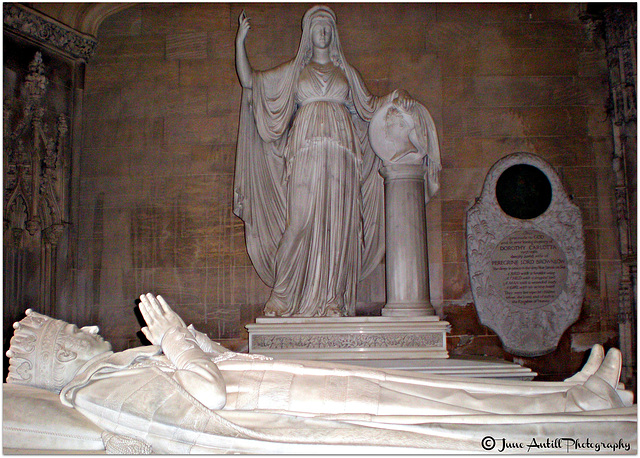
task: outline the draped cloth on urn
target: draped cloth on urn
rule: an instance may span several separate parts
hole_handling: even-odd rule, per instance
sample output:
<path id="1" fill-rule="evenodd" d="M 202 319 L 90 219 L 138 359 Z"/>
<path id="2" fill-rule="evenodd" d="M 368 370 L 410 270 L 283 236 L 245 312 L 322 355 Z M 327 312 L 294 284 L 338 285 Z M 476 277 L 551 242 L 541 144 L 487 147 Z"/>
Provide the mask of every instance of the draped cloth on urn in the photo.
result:
<path id="1" fill-rule="evenodd" d="M 337 310 L 344 315 L 355 315 L 356 283 L 368 275 L 380 261 L 384 252 L 383 182 L 378 173 L 379 160 L 372 152 L 367 135 L 368 122 L 384 99 L 372 96 L 364 85 L 359 74 L 344 61 L 334 26 L 334 62 L 323 65 L 307 61 L 310 44 L 309 29 L 306 25 L 296 58 L 271 70 L 253 72 L 253 88 L 243 90 L 238 141 L 234 196 L 234 213 L 244 221 L 248 253 L 261 279 L 274 289 L 267 305 L 279 315 L 323 316 Z"/>

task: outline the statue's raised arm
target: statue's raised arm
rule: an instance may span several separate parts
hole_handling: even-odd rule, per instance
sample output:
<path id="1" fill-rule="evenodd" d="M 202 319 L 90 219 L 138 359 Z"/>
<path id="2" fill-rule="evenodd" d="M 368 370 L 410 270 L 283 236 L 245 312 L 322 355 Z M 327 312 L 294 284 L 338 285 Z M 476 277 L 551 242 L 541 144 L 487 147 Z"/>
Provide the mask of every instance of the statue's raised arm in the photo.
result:
<path id="1" fill-rule="evenodd" d="M 247 56 L 245 43 L 248 32 L 251 27 L 248 18 L 243 10 L 238 19 L 239 24 L 236 39 L 236 68 L 242 87 L 249 89 L 252 87 L 252 73 L 253 71 Z"/>

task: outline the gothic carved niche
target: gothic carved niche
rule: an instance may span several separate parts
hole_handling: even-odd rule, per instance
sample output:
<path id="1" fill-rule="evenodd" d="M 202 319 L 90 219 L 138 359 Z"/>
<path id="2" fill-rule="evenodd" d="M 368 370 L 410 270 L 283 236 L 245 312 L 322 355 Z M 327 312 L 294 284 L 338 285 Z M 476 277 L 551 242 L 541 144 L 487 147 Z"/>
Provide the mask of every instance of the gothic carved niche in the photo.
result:
<path id="1" fill-rule="evenodd" d="M 587 7 L 587 13 L 584 18 L 586 24 L 600 35 L 605 44 L 610 90 L 607 108 L 611 123 L 613 138 L 612 168 L 614 173 L 614 190 L 619 249 L 621 266 L 618 301 L 619 344 L 625 362 L 622 369 L 621 381 L 630 386 L 637 386 L 636 335 L 637 221 L 636 209 L 637 203 L 637 148 L 636 144 L 637 120 L 637 91 L 636 87 L 637 73 L 637 16 L 636 5 L 632 3 L 590 3 Z"/>
<path id="2" fill-rule="evenodd" d="M 20 89 L 20 96 L 15 99 L 5 99 L 3 109 L 4 126 L 3 135 L 5 152 L 4 157 L 4 220 L 5 240 L 16 248 L 21 246 L 25 230 L 31 237 L 41 233 L 44 242 L 55 246 L 63 229 L 63 212 L 64 152 L 68 129 L 67 119 L 64 114 L 52 113 L 45 108 L 45 96 L 49 82 L 45 74 L 45 68 L 41 53 L 37 51 L 29 67 L 29 71 Z"/>
<path id="3" fill-rule="evenodd" d="M 610 100 L 609 108 L 614 139 L 614 146 L 612 166 L 615 179 L 615 197 L 621 262 L 621 271 L 619 288 L 618 311 L 620 347 L 626 361 L 622 369 L 622 381 L 631 386 L 637 386 L 636 327 L 637 306 L 635 298 L 637 271 L 637 216 L 635 216 L 637 185 L 637 151 L 636 140 L 637 120 L 636 59 L 637 25 L 635 8 L 631 5 L 606 5 L 602 17 L 604 24 L 607 62 L 609 70 Z"/>

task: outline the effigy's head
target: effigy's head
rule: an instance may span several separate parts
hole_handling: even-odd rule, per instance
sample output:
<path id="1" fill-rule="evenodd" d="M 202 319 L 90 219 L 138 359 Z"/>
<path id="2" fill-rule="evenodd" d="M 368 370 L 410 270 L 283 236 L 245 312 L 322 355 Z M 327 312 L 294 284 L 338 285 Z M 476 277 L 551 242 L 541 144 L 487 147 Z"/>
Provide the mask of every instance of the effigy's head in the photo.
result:
<path id="1" fill-rule="evenodd" d="M 25 318 L 13 325 L 15 331 L 10 343 L 10 347 L 6 354 L 9 358 L 9 372 L 6 383 L 27 385 L 59 393 L 64 386 L 71 381 L 78 371 L 86 362 L 99 355 L 111 350 L 111 345 L 98 335 L 98 328 L 94 326 L 80 329 L 76 326 L 63 321 L 51 318 L 28 309 Z"/>

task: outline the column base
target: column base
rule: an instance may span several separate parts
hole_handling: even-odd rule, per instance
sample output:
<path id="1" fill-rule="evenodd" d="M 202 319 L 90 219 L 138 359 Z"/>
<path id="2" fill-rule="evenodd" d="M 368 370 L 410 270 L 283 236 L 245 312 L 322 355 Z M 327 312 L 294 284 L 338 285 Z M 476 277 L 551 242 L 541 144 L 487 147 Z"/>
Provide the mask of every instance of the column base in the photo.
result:
<path id="1" fill-rule="evenodd" d="M 435 310 L 429 302 L 424 303 L 411 302 L 413 303 L 387 303 L 381 311 L 382 316 L 397 317 L 415 317 L 432 316 L 436 314 Z"/>

